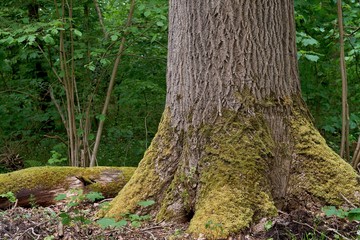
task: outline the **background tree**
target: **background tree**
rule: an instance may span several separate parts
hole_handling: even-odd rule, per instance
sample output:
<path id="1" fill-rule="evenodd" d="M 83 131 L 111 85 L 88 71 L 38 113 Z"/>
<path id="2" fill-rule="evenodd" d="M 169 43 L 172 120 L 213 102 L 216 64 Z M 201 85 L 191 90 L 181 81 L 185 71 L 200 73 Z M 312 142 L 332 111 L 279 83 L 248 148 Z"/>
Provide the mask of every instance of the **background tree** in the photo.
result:
<path id="1" fill-rule="evenodd" d="M 59 22 L 55 12 L 54 2 L 25 0 L 18 1 L 10 0 L 0 3 L 0 132 L 0 171 L 9 171 L 14 167 L 6 167 L 8 160 L 14 159 L 20 163 L 15 167 L 45 165 L 48 160 L 60 155 L 59 160 L 67 157 L 67 138 L 66 131 L 58 112 L 51 101 L 49 87 L 51 86 L 58 103 L 61 103 L 65 95 L 42 53 L 32 43 L 39 43 L 51 57 L 54 63 L 58 63 L 59 30 L 56 29 Z M 166 89 L 165 84 L 165 68 L 167 32 L 167 0 L 143 1 L 139 0 L 135 9 L 132 26 L 127 34 L 128 40 L 116 80 L 103 132 L 97 160 L 102 165 L 137 165 L 154 134 L 163 109 Z M 341 113 L 341 81 L 339 68 L 338 45 L 339 40 L 336 10 L 336 3 L 317 0 L 295 0 L 298 56 L 303 96 L 314 117 L 316 126 L 333 149 L 340 153 Z M 123 34 L 122 27 L 129 11 L 129 1 L 73 1 L 74 27 L 81 36 L 76 35 L 74 39 L 75 46 L 76 77 L 78 84 L 79 96 L 85 112 L 90 91 L 94 90 L 96 80 L 103 79 L 98 86 L 90 113 L 91 119 L 91 130 L 88 136 L 91 147 L 99 120 L 104 118 L 100 115 L 106 89 L 106 85 L 116 53 L 116 45 Z M 343 3 L 345 42 L 345 58 L 348 72 L 350 117 L 349 134 L 351 155 L 358 156 L 354 151 L 359 132 L 360 115 L 359 104 L 359 85 L 360 13 L 360 2 L 351 0 Z M 102 14 L 104 28 L 100 23 L 98 10 L 93 2 L 97 3 Z M 84 114 L 77 114 L 76 122 L 83 120 Z M 77 133 L 81 137 L 85 132 L 79 129 Z M 56 164 L 66 164 L 65 160 Z M 104 37 L 104 29 L 108 37 Z"/>
<path id="2" fill-rule="evenodd" d="M 111 216 L 134 211 L 139 200 L 154 199 L 157 203 L 152 210 L 158 220 L 190 221 L 189 231 L 196 234 L 203 233 L 211 235 L 205 225 L 210 221 L 221 226 L 222 230 L 216 237 L 225 237 L 232 233 L 240 231 L 264 217 L 276 214 L 277 209 L 292 210 L 313 203 L 325 202 L 338 205 L 342 200 L 340 193 L 355 202 L 360 202 L 355 193 L 359 191 L 356 172 L 331 150 L 314 126 L 306 106 L 301 97 L 297 63 L 293 1 L 289 0 L 275 1 L 229 1 L 225 2 L 181 0 L 183 1 L 170 1 L 168 62 L 167 79 L 168 86 L 165 110 L 157 133 L 134 175 L 115 200 L 107 215 Z"/>
<path id="3" fill-rule="evenodd" d="M 165 67 L 167 18 L 166 17 L 167 5 L 159 7 L 163 1 L 153 1 L 149 3 L 139 0 L 132 22 L 133 26 L 125 31 L 124 25 L 130 6 L 128 2 L 98 1 L 99 10 L 103 11 L 104 22 L 109 38 L 104 37 L 96 6 L 92 1 L 77 1 L 68 5 L 54 2 L 25 0 L 1 2 L 1 38 L 0 42 L 1 56 L 1 133 L 1 146 L 9 146 L 1 150 L 7 155 L 8 149 L 24 158 L 26 166 L 43 165 L 50 157 L 50 151 L 61 155 L 60 159 L 73 155 L 80 156 L 82 148 L 87 156 L 94 143 L 97 125 L 105 119 L 101 111 L 113 62 L 116 56 L 119 41 L 126 33 L 128 42 L 122 53 L 123 63 L 115 77 L 114 92 L 111 99 L 103 136 L 104 144 L 100 148 L 97 160 L 102 165 L 136 165 L 154 134 L 163 108 L 163 100 L 165 96 Z M 29 18 L 29 12 L 34 2 L 36 6 L 37 17 Z M 72 118 L 72 131 L 67 131 L 63 121 Z M 76 143 L 68 156 L 67 147 L 71 145 L 67 137 Z M 72 101 L 71 114 L 67 117 L 67 103 Z M 76 85 L 67 84 L 68 88 L 64 88 L 63 83 L 76 81 Z M 63 40 L 61 55 L 59 50 L 61 35 Z M 69 61 L 60 61 L 60 56 L 65 55 Z M 35 64 L 42 67 L 42 71 L 35 70 Z M 65 64 L 62 71 L 60 62 Z M 68 17 L 71 9 L 72 17 Z M 63 11 L 64 17 L 59 16 Z M 63 4 L 65 11 L 61 10 Z"/>
<path id="4" fill-rule="evenodd" d="M 315 124 L 321 133 L 327 140 L 328 144 L 336 151 L 340 154 L 341 124 L 341 90 L 342 86 L 339 58 L 339 31 L 337 17 L 337 10 L 336 2 L 331 2 L 300 0 L 295 0 L 295 16 L 297 31 L 297 42 L 300 74 L 303 96 L 308 105 L 315 120 Z M 344 39 L 345 49 L 345 57 L 347 68 L 347 73 L 349 97 L 348 99 L 349 109 L 349 126 L 350 130 L 349 134 L 351 155 L 353 153 L 359 133 L 360 114 L 357 102 L 359 89 L 359 54 L 360 45 L 359 36 L 360 3 L 356 1 L 342 1 L 344 19 L 343 17 L 345 37 Z"/>

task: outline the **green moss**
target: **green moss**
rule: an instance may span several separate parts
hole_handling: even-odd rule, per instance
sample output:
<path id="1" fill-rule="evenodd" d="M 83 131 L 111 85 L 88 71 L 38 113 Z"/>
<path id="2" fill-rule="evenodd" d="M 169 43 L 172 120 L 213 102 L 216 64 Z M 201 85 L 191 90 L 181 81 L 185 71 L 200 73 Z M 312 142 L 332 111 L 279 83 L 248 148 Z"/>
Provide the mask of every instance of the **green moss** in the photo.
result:
<path id="1" fill-rule="evenodd" d="M 134 173 L 136 168 L 134 167 L 121 167 L 123 168 L 118 168 L 122 173 L 118 178 L 116 181 L 109 182 L 105 183 L 97 182 L 92 184 L 88 186 L 88 189 L 92 191 L 106 193 L 105 195 L 110 197 L 116 196 L 119 192 L 126 184 L 130 179 Z M 99 174 L 97 168 L 90 168 L 83 174 L 86 176 L 92 176 L 98 174 Z M 102 170 L 105 171 L 117 171 L 117 168 L 112 168 L 106 169 L 106 168 Z"/>
<path id="2" fill-rule="evenodd" d="M 301 196 L 302 192 L 306 191 L 324 201 L 328 204 L 339 205 L 344 202 L 343 195 L 354 203 L 360 203 L 359 195 L 360 189 L 357 179 L 358 176 L 352 167 L 342 159 L 331 149 L 327 145 L 325 140 L 314 127 L 313 124 L 299 113 L 295 113 L 291 122 L 292 130 L 292 135 L 294 136 L 296 145 L 295 146 L 296 161 L 294 163 L 295 172 L 291 176 L 290 186 L 293 194 Z"/>
<path id="3" fill-rule="evenodd" d="M 266 174 L 268 170 L 268 160 L 267 156 L 271 156 L 271 151 L 273 143 L 262 119 L 258 115 L 250 116 L 240 116 L 239 113 L 230 112 L 226 112 L 220 120 L 215 125 L 203 127 L 202 132 L 209 136 L 209 140 L 207 146 L 205 146 L 205 153 L 200 162 L 201 168 L 201 176 L 200 180 L 201 188 L 199 193 L 194 216 L 190 223 L 189 232 L 196 233 L 203 233 L 210 237 L 226 237 L 231 233 L 238 232 L 263 217 L 275 215 L 277 211 L 271 197 L 270 189 Z M 210 221 L 221 226 L 221 231 L 216 231 L 206 227 L 206 223 Z"/>
<path id="4" fill-rule="evenodd" d="M 66 179 L 69 177 L 76 177 L 92 181 L 92 179 L 98 179 L 101 177 L 101 173 L 107 172 L 111 173 L 112 172 L 116 173 L 121 172 L 120 176 L 122 180 L 118 182 L 102 183 L 101 182 L 88 185 L 90 189 L 99 191 L 114 196 L 125 184 L 136 168 L 100 167 L 88 168 L 66 167 L 34 167 L 0 175 L 0 193 L 11 191 L 15 193 L 23 189 L 29 190 L 38 188 L 45 189 L 51 189 L 57 186 L 61 186 L 66 189 L 69 188 L 70 182 Z"/>

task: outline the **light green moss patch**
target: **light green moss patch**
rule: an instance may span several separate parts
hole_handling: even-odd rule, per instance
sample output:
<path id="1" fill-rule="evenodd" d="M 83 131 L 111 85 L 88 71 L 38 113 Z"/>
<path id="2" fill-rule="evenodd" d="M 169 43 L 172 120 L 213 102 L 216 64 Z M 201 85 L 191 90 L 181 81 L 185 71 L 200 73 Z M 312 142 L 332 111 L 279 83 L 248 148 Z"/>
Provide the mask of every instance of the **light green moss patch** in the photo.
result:
<path id="1" fill-rule="evenodd" d="M 259 116 L 239 116 L 240 114 L 232 112 L 226 112 L 223 116 L 215 125 L 202 127 L 203 133 L 209 136 L 209 142 L 205 149 L 205 153 L 203 159 L 201 159 L 201 177 L 200 182 L 201 186 L 195 211 L 195 214 L 190 223 L 189 232 L 197 234 L 202 233 L 209 237 L 225 237 L 232 233 L 242 230 L 263 217 L 276 215 L 277 211 L 275 206 L 271 198 L 270 187 L 267 178 L 268 165 L 267 161 L 271 160 L 271 151 L 273 143 L 267 130 L 266 125 Z M 206 225 L 209 221 L 213 223 L 215 229 Z"/>
<path id="2" fill-rule="evenodd" d="M 123 180 L 118 182 L 102 183 L 101 182 L 88 185 L 90 189 L 106 192 L 113 195 L 123 187 L 136 168 L 101 167 L 88 168 L 66 167 L 34 167 L 0 175 L 0 193 L 4 193 L 10 191 L 16 193 L 21 190 L 28 189 L 26 190 L 39 189 L 52 189 L 57 186 L 61 186 L 65 189 L 69 189 L 70 182 L 66 180 L 69 177 L 77 177 L 90 180 L 93 179 L 100 179 L 103 172 L 113 173 L 122 173 L 118 176 Z"/>
<path id="3" fill-rule="evenodd" d="M 342 159 L 331 149 L 327 145 L 324 139 L 316 129 L 311 122 L 299 114 L 296 113 L 291 123 L 292 129 L 292 133 L 295 138 L 296 143 L 295 148 L 297 159 L 294 163 L 296 172 L 292 174 L 290 183 L 292 191 L 296 195 L 301 194 L 301 191 L 307 191 L 329 204 L 338 205 L 344 202 L 341 194 L 354 203 L 360 203 L 359 195 L 360 189 L 357 179 L 358 176 L 352 167 Z"/>

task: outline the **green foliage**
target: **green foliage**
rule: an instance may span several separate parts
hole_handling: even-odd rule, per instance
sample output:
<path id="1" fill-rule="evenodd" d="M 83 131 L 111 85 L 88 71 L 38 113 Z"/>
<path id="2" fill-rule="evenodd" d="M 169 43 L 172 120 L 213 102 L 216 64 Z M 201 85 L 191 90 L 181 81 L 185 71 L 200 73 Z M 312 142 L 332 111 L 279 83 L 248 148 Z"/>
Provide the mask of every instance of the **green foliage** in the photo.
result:
<path id="1" fill-rule="evenodd" d="M 92 192 L 85 194 L 84 193 L 82 189 L 71 189 L 65 194 L 60 194 L 55 197 L 54 200 L 59 201 L 66 200 L 66 205 L 64 209 L 59 215 L 63 224 L 68 225 L 72 223 L 70 222 L 80 222 L 83 224 L 89 224 L 92 222 L 84 216 L 87 210 L 75 208 L 78 207 L 82 202 L 87 201 L 93 202 L 97 200 L 103 199 L 105 197 L 100 193 L 96 192 Z"/>
<path id="2" fill-rule="evenodd" d="M 92 202 L 96 202 L 94 201 L 98 200 L 104 199 L 104 197 L 101 193 L 97 192 L 89 192 L 89 193 L 85 195 L 85 198 Z"/>
<path id="3" fill-rule="evenodd" d="M 122 214 L 122 220 L 118 221 L 117 221 L 113 218 L 102 218 L 98 220 L 97 221 L 97 222 L 103 229 L 108 228 L 120 228 L 130 224 L 131 227 L 138 228 L 141 226 L 142 222 L 147 221 L 151 219 L 151 215 L 141 215 L 130 213 L 125 213 L 127 214 Z M 152 200 L 145 200 L 147 201 L 142 201 L 138 202 L 138 205 L 145 208 L 150 206 L 154 204 L 156 202 Z"/>
<path id="4" fill-rule="evenodd" d="M 273 221 L 269 220 L 270 221 L 266 221 L 264 225 L 264 227 L 266 231 L 270 230 L 273 226 L 274 225 Z"/>
<path id="5" fill-rule="evenodd" d="M 142 201 L 138 202 L 138 205 L 142 207 L 147 207 L 152 205 L 156 202 L 153 200 L 148 200 L 146 201 Z"/>
<path id="6" fill-rule="evenodd" d="M 349 220 L 350 221 L 359 221 L 360 219 L 360 208 L 354 208 L 349 210 L 345 210 L 340 208 L 336 208 L 335 206 L 326 206 L 322 208 L 322 210 L 328 217 L 333 216 L 335 216 L 339 218 L 345 218 Z"/>
<path id="7" fill-rule="evenodd" d="M 96 221 L 100 226 L 100 227 L 104 229 L 109 228 L 120 228 L 126 226 L 128 224 L 126 220 L 115 221 L 115 219 L 111 218 L 103 218 Z"/>
<path id="8" fill-rule="evenodd" d="M 0 197 L 7 198 L 9 202 L 14 203 L 18 200 L 17 199 L 14 193 L 12 192 L 6 192 L 8 193 L 0 194 Z"/>
<path id="9" fill-rule="evenodd" d="M 138 1 L 131 29 L 123 29 L 130 2 L 101 1 L 100 5 L 104 18 L 104 24 L 110 38 L 105 38 L 98 20 L 98 16 L 91 2 L 77 1 L 73 3 L 73 27 L 60 21 L 52 2 L 39 1 L 39 15 L 32 15 L 26 6 L 30 3 L 19 4 L 13 1 L 0 3 L 0 115 L 3 119 L 0 123 L 0 145 L 10 142 L 20 147 L 18 152 L 25 160 L 26 166 L 45 165 L 49 158 L 55 160 L 50 164 L 58 164 L 58 160 L 66 157 L 67 153 L 53 148 L 58 144 L 66 141 L 66 130 L 50 95 L 51 88 L 57 102 L 62 106 L 65 93 L 53 70 L 60 76 L 64 75 L 59 63 L 58 46 L 61 32 L 73 33 L 74 45 L 75 76 L 77 80 L 78 100 L 79 105 L 86 106 L 91 95 L 93 105 L 89 113 L 93 120 L 90 122 L 92 131 L 88 135 L 90 141 L 94 141 L 96 127 L 100 120 L 106 122 L 99 154 L 97 159 L 100 164 L 107 165 L 136 166 L 155 133 L 164 106 L 167 33 L 167 1 Z M 118 44 L 123 35 L 127 34 L 127 44 L 122 63 L 119 70 L 109 111 L 106 117 L 100 114 L 102 105 Z M 79 114 L 76 119 L 79 126 L 83 124 L 84 114 Z M 57 151 L 62 157 L 48 156 L 49 151 Z M 83 138 L 84 132 L 78 131 L 78 136 Z"/>
<path id="10" fill-rule="evenodd" d="M 316 125 L 331 147 L 335 150 L 339 150 L 341 127 L 341 77 L 339 67 L 339 38 L 337 18 L 337 10 L 336 1 L 304 0 L 296 0 L 295 5 L 296 13 L 295 13 L 297 32 L 297 40 L 300 74 L 303 92 L 303 96 L 307 103 L 315 120 Z M 360 3 L 357 1 L 345 1 L 343 5 L 344 25 L 346 38 L 345 39 L 345 48 L 349 96 L 350 118 L 350 141 L 355 142 L 359 134 L 359 127 L 360 107 L 358 103 L 360 96 L 360 83 L 358 80 L 360 76 L 359 68 L 360 66 L 360 32 L 357 30 L 360 25 Z"/>
<path id="11" fill-rule="evenodd" d="M 68 158 L 62 157 L 62 155 L 54 150 L 51 151 L 52 156 L 51 157 L 48 161 L 49 166 L 50 165 L 54 165 L 61 166 L 66 164 L 68 160 L 66 159 Z"/>

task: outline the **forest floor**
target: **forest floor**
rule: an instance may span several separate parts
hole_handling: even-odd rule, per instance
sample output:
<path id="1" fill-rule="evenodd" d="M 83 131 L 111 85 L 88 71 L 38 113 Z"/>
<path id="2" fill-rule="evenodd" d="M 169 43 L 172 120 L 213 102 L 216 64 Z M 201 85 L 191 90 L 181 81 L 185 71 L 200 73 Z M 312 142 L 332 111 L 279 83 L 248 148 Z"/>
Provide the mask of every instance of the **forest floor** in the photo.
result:
<path id="1" fill-rule="evenodd" d="M 149 221 L 141 221 L 141 226 L 135 227 L 126 226 L 119 228 L 102 228 L 95 222 L 95 214 L 99 208 L 99 204 L 87 202 L 71 208 L 71 211 L 66 210 L 69 206 L 65 204 L 59 204 L 47 207 L 35 207 L 31 208 L 13 207 L 5 211 L 0 211 L 0 239 L 18 240 L 37 239 L 43 239 L 47 240 L 58 239 L 74 240 L 91 239 L 146 240 L 146 239 L 155 240 L 187 239 L 206 240 L 203 236 L 193 238 L 186 232 L 187 224 L 178 224 L 156 223 Z M 334 217 L 327 217 L 321 212 L 299 210 L 289 213 L 280 212 L 277 218 L 265 220 L 254 226 L 246 232 L 229 238 L 228 239 L 234 240 L 238 239 L 251 240 L 272 239 L 270 240 L 301 239 L 359 239 L 359 222 L 354 221 L 352 222 Z M 64 225 L 62 221 L 69 223 Z"/>

